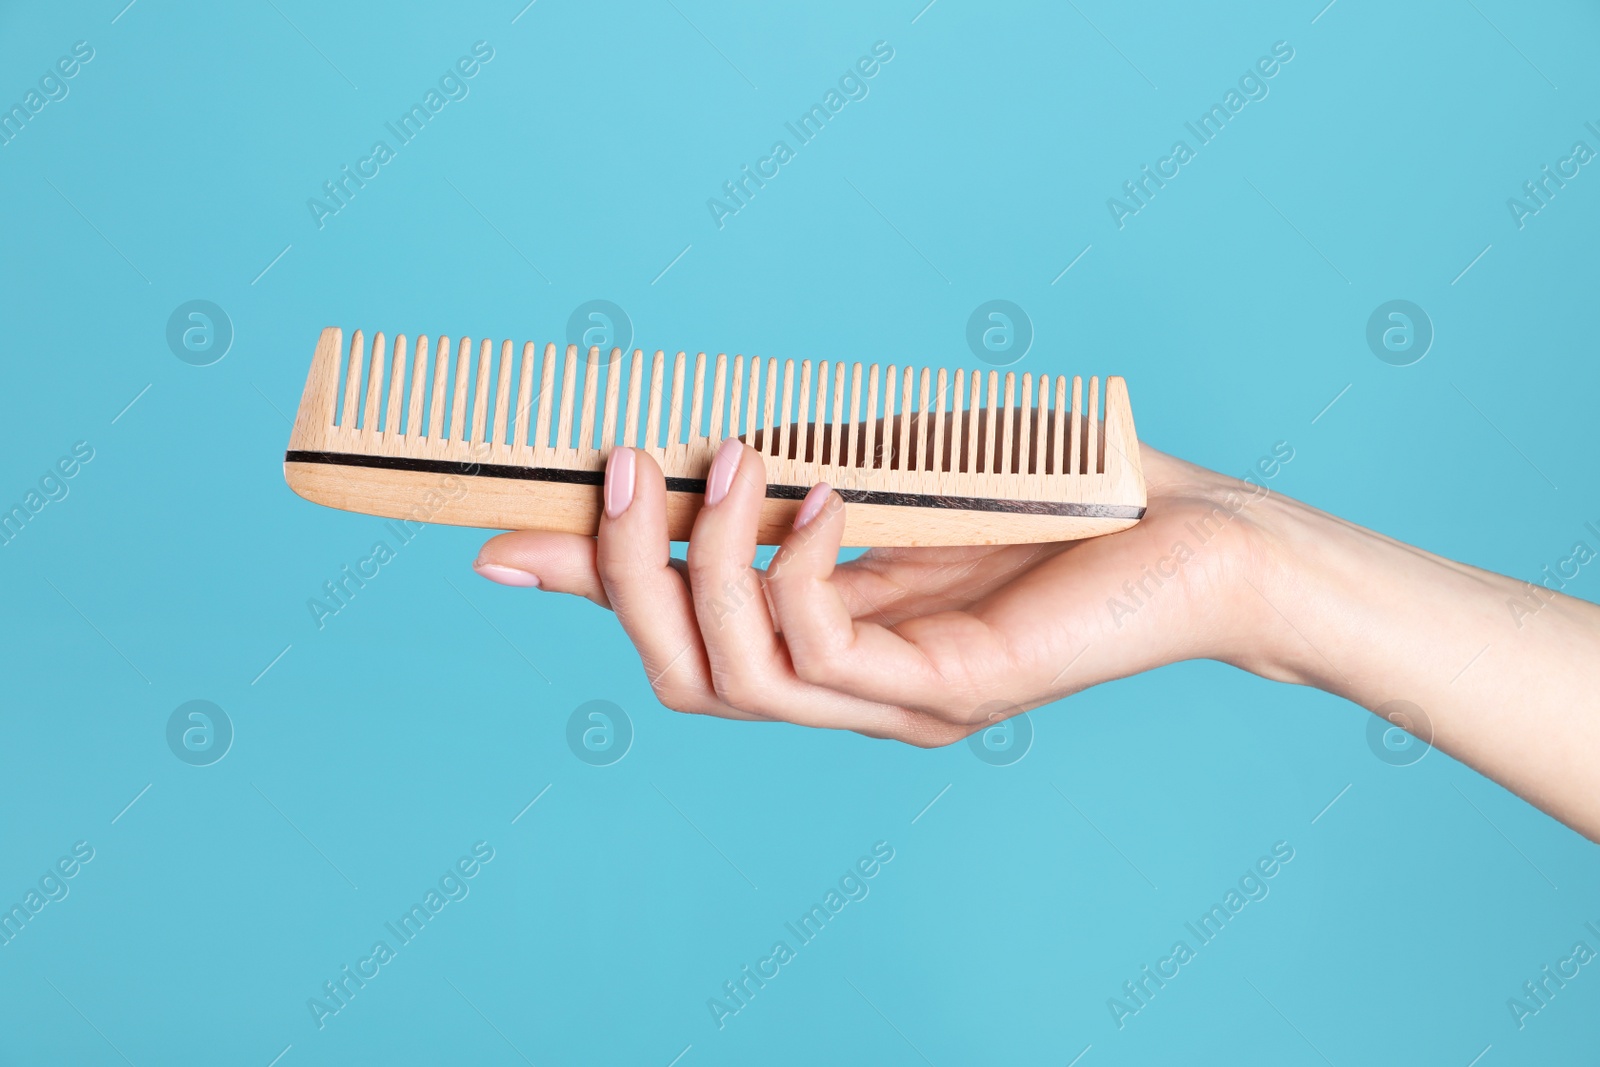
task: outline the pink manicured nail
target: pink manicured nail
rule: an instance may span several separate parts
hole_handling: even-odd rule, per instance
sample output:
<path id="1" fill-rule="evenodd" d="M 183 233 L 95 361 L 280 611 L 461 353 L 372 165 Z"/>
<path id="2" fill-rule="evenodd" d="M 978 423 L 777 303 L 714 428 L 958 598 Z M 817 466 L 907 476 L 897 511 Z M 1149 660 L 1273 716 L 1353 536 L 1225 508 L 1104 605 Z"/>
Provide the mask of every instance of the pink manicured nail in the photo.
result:
<path id="1" fill-rule="evenodd" d="M 636 465 L 633 448 L 619 447 L 613 451 L 607 461 L 604 494 L 606 512 L 609 517 L 615 519 L 624 513 L 631 503 L 634 494 Z"/>
<path id="2" fill-rule="evenodd" d="M 808 492 L 801 505 L 794 520 L 794 529 L 799 530 L 814 520 L 822 511 L 832 492 L 831 486 L 824 482 L 819 482 Z"/>
<path id="3" fill-rule="evenodd" d="M 743 444 L 739 439 L 730 437 L 725 440 L 716 453 L 708 475 L 705 499 L 708 506 L 717 504 L 726 497 L 736 473 L 743 451 Z"/>
<path id="4" fill-rule="evenodd" d="M 507 566 L 480 561 L 474 563 L 474 570 L 482 577 L 505 586 L 529 588 L 539 588 L 541 584 L 539 578 L 530 572 Z"/>

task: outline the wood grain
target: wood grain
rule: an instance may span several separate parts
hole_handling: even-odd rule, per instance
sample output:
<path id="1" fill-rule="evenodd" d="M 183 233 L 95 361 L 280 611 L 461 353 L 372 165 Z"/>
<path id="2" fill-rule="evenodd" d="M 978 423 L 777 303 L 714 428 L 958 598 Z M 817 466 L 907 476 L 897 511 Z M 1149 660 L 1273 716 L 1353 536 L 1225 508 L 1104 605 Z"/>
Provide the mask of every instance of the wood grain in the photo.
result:
<path id="1" fill-rule="evenodd" d="M 772 496 L 762 505 L 761 542 L 774 544 L 787 534 L 804 489 L 822 480 L 864 502 L 846 502 L 846 544 L 857 546 L 1025 543 L 1095 536 L 1131 526 L 1144 511 L 1146 492 L 1126 383 L 1119 377 L 1075 377 L 987 372 L 872 364 L 677 353 L 655 353 L 567 349 L 524 343 L 518 368 L 512 342 L 500 342 L 498 373 L 491 373 L 495 346 L 489 339 L 459 338 L 452 374 L 450 338 L 373 334 L 369 351 L 364 332 L 328 328 L 319 337 L 289 444 L 291 453 L 316 454 L 317 462 L 285 462 L 286 481 L 299 495 L 335 508 L 426 522 L 595 533 L 601 509 L 599 478 L 611 449 L 623 444 L 649 452 L 672 483 L 697 487 L 724 435 L 740 436 L 762 453 Z M 669 527 L 675 540 L 687 537 L 702 500 L 697 489 L 669 490 Z M 574 481 L 539 480 L 534 471 L 570 472 Z M 1068 504 L 1079 514 L 1039 514 Z"/>

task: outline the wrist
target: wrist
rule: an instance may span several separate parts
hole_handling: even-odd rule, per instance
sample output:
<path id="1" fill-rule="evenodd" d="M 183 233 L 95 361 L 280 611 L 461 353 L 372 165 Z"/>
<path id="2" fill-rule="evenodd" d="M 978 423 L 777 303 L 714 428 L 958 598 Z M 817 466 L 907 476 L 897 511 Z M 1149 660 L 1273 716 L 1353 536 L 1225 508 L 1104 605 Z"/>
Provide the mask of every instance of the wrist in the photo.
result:
<path id="1" fill-rule="evenodd" d="M 1249 640 L 1229 662 L 1264 678 L 1323 689 L 1371 708 L 1397 698 L 1413 699 L 1450 676 L 1432 677 L 1449 664 L 1451 673 L 1500 632 L 1507 580 L 1433 555 L 1285 497 L 1275 495 L 1260 502 L 1253 517 L 1261 547 L 1238 595 L 1257 610 L 1241 609 L 1241 616 L 1252 621 Z"/>
<path id="2" fill-rule="evenodd" d="M 1341 630 L 1352 625 L 1361 628 L 1360 616 L 1370 605 L 1371 559 L 1384 551 L 1383 538 L 1287 497 L 1272 493 L 1249 505 L 1251 548 L 1234 589 L 1236 616 L 1243 621 L 1240 639 L 1219 659 L 1269 680 L 1315 687 L 1349 696 L 1351 680 L 1336 660 L 1347 643 Z"/>

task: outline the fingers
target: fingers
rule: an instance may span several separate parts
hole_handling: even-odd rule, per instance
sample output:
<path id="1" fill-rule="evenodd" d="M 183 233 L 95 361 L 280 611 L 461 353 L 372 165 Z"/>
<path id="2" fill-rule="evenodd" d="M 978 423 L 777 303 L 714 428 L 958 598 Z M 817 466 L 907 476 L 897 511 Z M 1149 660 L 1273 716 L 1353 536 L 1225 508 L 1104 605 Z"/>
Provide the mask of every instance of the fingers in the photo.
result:
<path id="1" fill-rule="evenodd" d="M 602 607 L 610 607 L 597 569 L 595 538 L 573 534 L 519 531 L 499 535 L 486 542 L 473 566 L 477 573 L 488 580 L 512 587 L 536 588 L 585 597 Z"/>
<path id="2" fill-rule="evenodd" d="M 830 580 L 834 573 L 844 525 L 844 503 L 827 483 L 819 483 L 808 492 L 795 519 L 794 529 L 774 555 L 766 571 L 777 624 L 782 629 L 785 620 L 803 624 L 794 636 L 785 632 L 792 659 L 801 677 L 806 676 L 800 664 L 817 656 L 825 656 L 835 646 L 849 643 L 854 612 Z"/>
<path id="3" fill-rule="evenodd" d="M 715 695 L 691 597 L 680 572 L 672 566 L 666 522 L 666 488 L 661 469 L 649 454 L 632 448 L 617 448 L 611 453 L 606 468 L 603 511 L 596 543 L 596 568 L 607 599 L 637 651 L 656 696 L 667 707 L 680 711 L 743 718 L 757 717 L 725 706 Z"/>
<path id="4" fill-rule="evenodd" d="M 765 492 L 764 470 L 760 456 L 737 439 L 729 437 L 719 447 L 708 474 L 705 502 L 696 520 L 687 551 L 687 572 L 697 618 L 717 693 L 727 704 L 750 708 L 777 695 L 770 690 L 780 666 L 781 645 L 773 629 L 760 574 L 751 567 L 756 549 L 756 528 Z"/>
<path id="5" fill-rule="evenodd" d="M 908 711 L 891 701 L 877 702 L 810 684 L 796 675 L 783 639 L 775 631 L 767 597 L 768 581 L 751 566 L 757 546 L 757 529 L 766 489 L 761 455 L 734 438 L 720 446 L 708 475 L 705 503 L 697 518 L 687 552 L 690 587 L 715 690 L 722 701 L 734 707 L 804 725 L 851 729 L 877 736 L 904 737 L 920 729 Z M 816 495 L 801 515 L 808 519 L 818 511 L 824 498 Z M 837 532 L 830 544 L 815 551 L 831 555 L 837 551 Z"/>
<path id="6" fill-rule="evenodd" d="M 828 486 L 820 483 L 806 496 L 792 532 L 780 547 L 767 569 L 768 590 L 793 671 L 800 680 L 871 702 L 901 704 L 942 712 L 969 711 L 962 691 L 938 670 L 924 650 L 891 627 L 857 615 L 873 614 L 869 603 L 865 612 L 858 611 L 861 591 L 835 581 L 835 569 L 845 521 L 843 500 Z M 982 626 L 952 612 L 943 622 L 948 627 Z M 926 624 L 919 620 L 916 627 L 926 630 Z"/>
<path id="7" fill-rule="evenodd" d="M 620 447 L 608 457 L 598 538 L 528 531 L 504 534 L 487 541 L 475 566 L 478 573 L 501 584 L 573 593 L 613 610 L 636 648 L 656 696 L 666 706 L 680 711 L 850 730 L 924 746 L 948 744 L 966 735 L 971 727 L 906 707 L 909 692 L 941 694 L 941 681 L 915 646 L 881 625 L 853 622 L 850 605 L 861 598 L 853 590 L 846 599 L 832 578 L 843 528 L 844 502 L 825 485 L 813 489 L 801 506 L 794 529 L 765 574 L 752 568 L 766 488 L 761 456 L 735 439 L 722 446 L 709 472 L 705 502 L 696 521 L 685 562 L 671 560 L 667 529 L 665 478 L 649 453 Z"/>

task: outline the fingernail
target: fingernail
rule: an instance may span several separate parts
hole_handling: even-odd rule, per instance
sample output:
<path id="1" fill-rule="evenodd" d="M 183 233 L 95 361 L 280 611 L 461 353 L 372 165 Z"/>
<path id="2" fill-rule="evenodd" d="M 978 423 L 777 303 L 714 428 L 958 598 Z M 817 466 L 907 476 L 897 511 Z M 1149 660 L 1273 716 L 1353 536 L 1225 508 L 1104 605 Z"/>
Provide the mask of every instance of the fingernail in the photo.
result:
<path id="1" fill-rule="evenodd" d="M 831 486 L 824 482 L 819 482 L 808 492 L 801 505 L 794 520 L 794 529 L 799 530 L 814 520 L 822 511 L 832 492 Z"/>
<path id="2" fill-rule="evenodd" d="M 715 505 L 726 497 L 738 468 L 744 446 L 739 439 L 730 437 L 725 440 L 716 453 L 707 478 L 706 505 Z"/>
<path id="3" fill-rule="evenodd" d="M 505 586 L 528 588 L 539 588 L 541 584 L 539 578 L 531 572 L 507 566 L 479 561 L 473 564 L 474 570 L 481 576 L 489 580 Z"/>
<path id="4" fill-rule="evenodd" d="M 605 508 L 608 517 L 615 519 L 624 513 L 632 502 L 635 486 L 635 459 L 633 449 L 624 447 L 614 449 L 607 461 L 604 492 Z"/>

